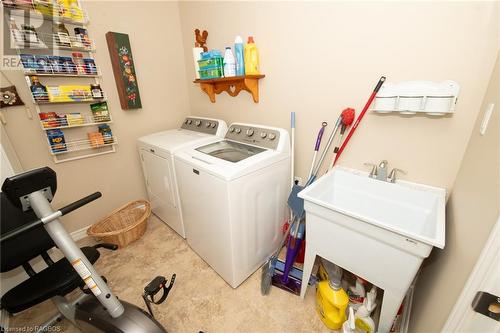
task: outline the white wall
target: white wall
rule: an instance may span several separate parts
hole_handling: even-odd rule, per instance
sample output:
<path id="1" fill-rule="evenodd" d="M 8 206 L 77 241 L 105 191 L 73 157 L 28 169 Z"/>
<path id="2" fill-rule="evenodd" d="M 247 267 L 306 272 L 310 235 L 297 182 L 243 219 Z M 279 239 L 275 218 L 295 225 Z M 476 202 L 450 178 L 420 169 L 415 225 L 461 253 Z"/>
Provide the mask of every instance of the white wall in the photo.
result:
<path id="1" fill-rule="evenodd" d="M 41 129 L 24 77 L 20 71 L 5 71 L 6 76 L 17 86 L 22 98 L 31 109 L 35 116 L 31 120 L 26 116 L 23 107 L 7 108 L 5 114 L 7 122 L 5 129 L 25 170 L 48 165 L 57 172 L 59 186 L 54 202 L 54 207 L 60 207 L 95 191 L 101 191 L 104 197 L 62 219 L 70 232 L 92 224 L 105 215 L 128 201 L 147 197 L 136 145 L 136 139 L 143 135 L 162 130 L 178 127 L 182 120 L 189 112 L 178 6 L 178 2 L 140 1 L 83 1 L 83 8 L 88 11 L 90 19 L 88 29 L 90 37 L 95 41 L 97 51 L 95 59 L 102 72 L 101 87 L 107 93 L 109 106 L 113 119 L 112 130 L 118 141 L 116 153 L 64 163 L 54 164 L 47 146 L 45 134 Z M 125 111 L 121 109 L 104 34 L 109 31 L 120 32 L 129 34 L 142 102 L 142 109 Z M 52 108 L 57 111 L 67 111 L 70 106 L 66 105 Z M 71 106 L 71 110 L 77 111 L 88 106 Z M 76 80 L 55 79 L 60 84 Z M 43 111 L 51 109 L 45 106 Z"/>
<path id="2" fill-rule="evenodd" d="M 192 114 L 224 118 L 227 122 L 240 121 L 289 128 L 289 115 L 291 111 L 297 112 L 296 171 L 303 178 L 309 169 L 316 136 L 323 120 L 328 122 L 331 129 L 342 109 L 351 106 L 359 113 L 381 75 L 386 75 L 389 81 L 418 80 L 455 80 L 462 86 L 456 112 L 452 117 L 436 118 L 423 116 L 411 117 L 370 114 L 366 115 L 342 156 L 340 164 L 363 170 L 363 162 L 378 162 L 386 158 L 392 167 L 398 167 L 409 172 L 402 178 L 451 189 L 493 67 L 499 43 L 498 24 L 498 3 L 453 2 L 281 2 L 181 1 L 180 8 L 188 91 Z M 191 48 L 194 44 L 194 28 L 209 30 L 208 47 L 222 49 L 233 44 L 235 35 L 253 35 L 260 51 L 261 68 L 266 77 L 260 81 L 260 103 L 256 105 L 245 91 L 235 98 L 224 93 L 217 95 L 215 104 L 210 103 L 208 97 L 190 79 L 194 78 Z"/>
<path id="3" fill-rule="evenodd" d="M 460 294 L 500 214 L 500 74 L 500 55 L 498 55 L 496 64 L 489 86 L 473 128 L 472 134 L 450 197 L 447 206 L 447 234 L 447 244 L 445 250 L 435 250 L 422 270 L 421 278 L 416 287 L 416 293 L 411 323 L 412 332 L 437 332 L 444 324 L 452 308 Z M 486 109 L 491 102 L 495 105 L 494 111 L 484 136 L 478 132 Z"/>

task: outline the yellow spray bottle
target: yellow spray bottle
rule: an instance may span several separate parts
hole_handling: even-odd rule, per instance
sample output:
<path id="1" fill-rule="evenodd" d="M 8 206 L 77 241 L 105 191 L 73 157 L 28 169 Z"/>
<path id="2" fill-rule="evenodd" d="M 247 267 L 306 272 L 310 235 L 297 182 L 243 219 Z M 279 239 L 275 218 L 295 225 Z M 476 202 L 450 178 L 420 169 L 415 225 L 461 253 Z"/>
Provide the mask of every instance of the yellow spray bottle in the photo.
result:
<path id="1" fill-rule="evenodd" d="M 326 326 L 331 329 L 340 329 L 346 320 L 346 310 L 349 303 L 349 298 L 346 292 L 342 289 L 341 285 L 342 269 L 338 266 L 323 260 L 322 259 L 322 264 L 328 274 L 328 280 L 320 281 L 317 286 L 316 297 L 317 311 L 321 319 Z"/>
<path id="2" fill-rule="evenodd" d="M 249 36 L 248 39 L 247 44 L 244 45 L 244 57 L 245 75 L 256 75 L 260 74 L 259 69 L 259 56 L 257 47 L 254 41 L 252 36 Z"/>

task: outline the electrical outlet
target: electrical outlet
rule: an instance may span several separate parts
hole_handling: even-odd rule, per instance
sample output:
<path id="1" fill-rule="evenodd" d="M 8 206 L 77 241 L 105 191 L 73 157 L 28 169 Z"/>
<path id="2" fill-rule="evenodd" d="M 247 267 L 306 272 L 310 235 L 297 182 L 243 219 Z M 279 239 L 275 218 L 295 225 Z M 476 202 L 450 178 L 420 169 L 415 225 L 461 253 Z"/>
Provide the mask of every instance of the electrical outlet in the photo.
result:
<path id="1" fill-rule="evenodd" d="M 302 185 L 302 178 L 297 176 L 295 177 L 294 178 L 294 182 L 299 185 Z"/>

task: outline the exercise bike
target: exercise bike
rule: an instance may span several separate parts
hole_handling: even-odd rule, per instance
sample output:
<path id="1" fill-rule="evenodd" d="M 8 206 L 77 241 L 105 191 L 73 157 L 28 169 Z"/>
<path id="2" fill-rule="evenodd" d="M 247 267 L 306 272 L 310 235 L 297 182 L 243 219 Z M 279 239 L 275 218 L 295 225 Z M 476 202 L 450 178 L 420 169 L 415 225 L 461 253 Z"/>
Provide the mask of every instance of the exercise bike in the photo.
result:
<path id="1" fill-rule="evenodd" d="M 100 255 L 98 249 L 103 248 L 116 251 L 116 246 L 112 244 L 99 244 L 92 247 L 79 248 L 62 225 L 58 218 L 71 212 L 101 197 L 101 193 L 97 192 L 70 204 L 56 211 L 52 209 L 50 203 L 57 189 L 56 173 L 47 166 L 7 178 L 3 183 L 1 195 L 1 215 L 0 260 L 2 272 L 22 266 L 30 277 L 3 295 L 1 299 L 1 309 L 11 314 L 19 313 L 50 298 L 60 312 L 39 328 L 40 331 L 49 331 L 54 322 L 64 317 L 83 332 L 134 332 L 141 333 L 166 332 L 165 328 L 154 318 L 149 302 L 157 304 L 164 301 L 174 282 L 175 273 L 168 287 L 165 278 L 159 276 L 146 286 L 143 297 L 150 314 L 140 308 L 117 298 L 108 287 L 104 278 L 97 273 L 92 264 L 96 262 Z M 40 255 L 48 266 L 37 274 L 28 261 Z M 55 263 L 46 251 L 56 245 L 65 257 Z M 64 296 L 79 287 L 84 291 L 76 301 L 69 302 Z M 159 301 L 154 302 L 154 295 L 162 289 L 164 293 Z"/>

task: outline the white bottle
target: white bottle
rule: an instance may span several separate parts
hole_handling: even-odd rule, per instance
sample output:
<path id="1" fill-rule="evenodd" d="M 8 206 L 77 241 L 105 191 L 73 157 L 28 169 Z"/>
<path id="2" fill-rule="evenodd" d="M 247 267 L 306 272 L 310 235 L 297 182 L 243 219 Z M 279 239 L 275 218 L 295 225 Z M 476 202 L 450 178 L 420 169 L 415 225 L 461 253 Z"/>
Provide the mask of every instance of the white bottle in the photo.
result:
<path id="1" fill-rule="evenodd" d="M 232 77 L 236 76 L 236 64 L 234 56 L 230 47 L 226 47 L 224 58 L 224 76 L 227 77 Z"/>
<path id="2" fill-rule="evenodd" d="M 349 301 L 349 305 L 353 307 L 356 310 L 360 309 L 359 308 L 363 303 L 366 295 L 366 291 L 364 286 L 363 281 L 361 278 L 356 276 L 355 286 L 350 286 L 348 290 Z"/>
<path id="3" fill-rule="evenodd" d="M 349 312 L 347 320 L 343 323 L 342 328 L 342 333 L 349 333 L 356 332 L 355 319 L 354 310 L 350 305 L 349 308 Z"/>
<path id="4" fill-rule="evenodd" d="M 375 321 L 370 317 L 371 313 L 375 308 L 377 304 L 375 303 L 376 293 L 376 287 L 374 286 L 371 291 L 367 294 L 365 299 L 363 303 L 359 308 L 355 316 L 356 317 L 355 322 L 356 329 L 360 332 L 373 333 L 375 332 Z"/>

